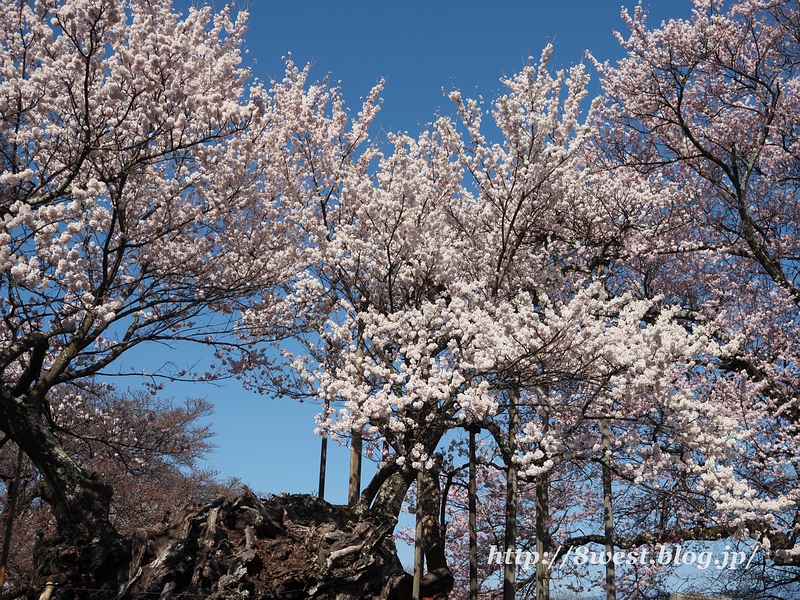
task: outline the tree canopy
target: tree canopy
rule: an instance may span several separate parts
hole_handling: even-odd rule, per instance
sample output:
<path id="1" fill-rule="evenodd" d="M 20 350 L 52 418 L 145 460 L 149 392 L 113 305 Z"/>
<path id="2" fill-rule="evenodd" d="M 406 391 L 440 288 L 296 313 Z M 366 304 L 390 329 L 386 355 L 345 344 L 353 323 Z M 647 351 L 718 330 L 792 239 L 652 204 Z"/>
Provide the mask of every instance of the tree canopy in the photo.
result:
<path id="1" fill-rule="evenodd" d="M 168 486 L 181 460 L 191 467 L 208 433 L 192 424 L 208 408 L 201 401 L 182 409 L 114 391 L 101 378 L 121 355 L 139 345 L 170 340 L 208 345 L 224 371 L 260 391 L 315 399 L 325 406 L 319 430 L 365 450 L 379 465 L 352 508 L 358 518 L 396 519 L 416 477 L 428 571 L 452 587 L 453 556 L 469 554 L 451 534 L 465 524 L 447 510 L 469 496 L 458 464 L 468 452 L 463 432 L 483 430 L 480 500 L 494 509 L 482 522 L 484 584 L 547 598 L 546 575 L 518 580 L 513 567 L 493 581 L 486 558 L 489 540 L 503 540 L 506 549 L 548 551 L 587 543 L 632 549 L 677 540 L 751 538 L 774 564 L 798 565 L 798 368 L 800 120 L 800 9 L 794 0 L 695 1 L 693 17 L 649 29 L 642 8 L 624 17 L 630 33 L 618 36 L 628 55 L 618 63 L 551 69 L 551 47 L 504 83 L 491 107 L 452 91 L 457 118 L 439 116 L 419 135 L 387 134 L 385 142 L 369 140 L 367 130 L 380 105 L 381 83 L 372 90 L 355 116 L 345 107 L 340 90 L 289 61 L 282 81 L 252 84 L 240 58 L 247 14 L 196 8 L 180 18 L 166 0 L 1 0 L 0 5 L 0 311 L 0 430 L 31 460 L 61 535 L 81 540 L 78 564 L 87 576 L 130 560 L 124 522 L 112 519 L 112 492 L 145 460 L 158 485 Z M 627 564 L 618 574 L 629 597 L 644 596 L 658 569 Z M 592 68 L 601 77 L 602 95 L 590 101 L 587 88 Z M 535 522 L 518 528 L 517 505 L 531 505 Z M 173 379 L 212 379 L 215 374 L 175 372 Z M 454 596 L 465 597 L 461 572 Z"/>

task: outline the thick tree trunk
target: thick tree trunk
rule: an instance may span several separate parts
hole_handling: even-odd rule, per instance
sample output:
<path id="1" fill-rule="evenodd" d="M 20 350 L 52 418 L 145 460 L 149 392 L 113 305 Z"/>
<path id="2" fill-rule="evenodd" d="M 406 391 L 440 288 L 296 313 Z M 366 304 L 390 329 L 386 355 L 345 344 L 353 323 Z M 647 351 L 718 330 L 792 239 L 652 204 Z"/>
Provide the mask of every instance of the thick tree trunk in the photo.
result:
<path id="1" fill-rule="evenodd" d="M 173 514 L 169 522 L 150 532 L 141 531 L 136 540 L 134 558 L 126 570 L 127 581 L 122 581 L 117 600 L 133 600 L 141 598 L 206 598 L 210 600 L 227 600 L 243 598 L 282 598 L 300 600 L 359 600 L 365 598 L 380 600 L 407 600 L 411 592 L 411 577 L 404 572 L 397 556 L 392 535 L 393 524 L 380 519 L 354 518 L 353 510 L 340 506 L 334 506 L 309 495 L 281 495 L 262 500 L 248 491 L 233 500 L 222 498 L 204 507 L 190 506 Z"/>
<path id="2" fill-rule="evenodd" d="M 56 520 L 59 535 L 71 541 L 77 551 L 70 560 L 70 564 L 52 565 L 41 565 L 40 575 L 48 575 L 44 571 L 52 568 L 55 572 L 67 570 L 75 577 L 92 577 L 113 571 L 116 565 L 129 559 L 127 545 L 109 521 L 109 508 L 113 490 L 100 474 L 83 471 L 63 449 L 37 410 L 25 399 L 8 396 L 5 392 L 0 399 L 0 428 L 19 445 L 37 468 L 43 480 L 43 497 L 50 505 Z"/>
<path id="3" fill-rule="evenodd" d="M 206 506 L 189 506 L 175 511 L 169 521 L 158 524 L 150 531 L 136 532 L 127 561 L 105 567 L 102 581 L 84 578 L 76 582 L 69 571 L 68 587 L 78 590 L 65 596 L 65 600 L 84 600 L 133 599 L 147 596 L 173 598 L 195 595 L 213 600 L 226 600 L 243 597 L 353 600 L 364 598 L 387 600 L 407 600 L 412 594 L 412 577 L 404 573 L 392 537 L 398 511 L 416 471 L 408 467 L 393 469 L 383 481 L 372 508 L 363 514 L 343 506 L 333 506 L 315 497 L 278 495 L 269 500 L 262 500 L 247 492 L 235 500 L 220 499 Z M 71 540 L 46 540 L 39 545 L 37 564 L 48 565 L 45 575 L 68 570 L 58 559 L 70 553 L 73 547 Z M 420 598 L 446 599 L 452 587 L 452 574 L 428 570 L 419 580 Z"/>
<path id="4" fill-rule="evenodd" d="M 394 468 L 391 473 L 382 483 L 377 491 L 373 502 L 368 511 L 371 514 L 397 518 L 400 513 L 407 492 L 416 475 L 416 471 L 411 466 L 406 463 L 399 467 Z M 379 471 L 374 478 L 381 478 L 383 474 Z"/>
<path id="5" fill-rule="evenodd" d="M 21 447 L 19 447 L 15 470 L 11 486 L 8 495 L 7 504 L 5 510 L 5 529 L 2 550 L 2 555 L 0 555 L 0 592 L 2 590 L 4 583 L 10 548 L 14 523 L 17 499 L 19 494 L 20 478 L 23 459 L 23 452 Z"/>
<path id="6" fill-rule="evenodd" d="M 422 597 L 431 598 L 446 598 L 452 589 L 454 580 L 446 560 L 443 529 L 439 521 L 442 496 L 437 472 L 423 473 L 418 500 L 422 513 L 420 538 L 427 565 L 427 571 L 420 581 Z M 376 474 L 371 483 L 367 486 L 367 490 L 374 489 L 376 482 L 380 482 L 372 505 L 364 514 L 371 518 L 383 521 L 396 521 L 407 493 L 418 472 L 406 462 L 400 466 L 394 465 L 385 467 Z M 356 512 L 369 500 L 363 494 Z M 435 447 L 432 441 L 440 439 L 434 435 L 431 439 L 431 445 Z"/>

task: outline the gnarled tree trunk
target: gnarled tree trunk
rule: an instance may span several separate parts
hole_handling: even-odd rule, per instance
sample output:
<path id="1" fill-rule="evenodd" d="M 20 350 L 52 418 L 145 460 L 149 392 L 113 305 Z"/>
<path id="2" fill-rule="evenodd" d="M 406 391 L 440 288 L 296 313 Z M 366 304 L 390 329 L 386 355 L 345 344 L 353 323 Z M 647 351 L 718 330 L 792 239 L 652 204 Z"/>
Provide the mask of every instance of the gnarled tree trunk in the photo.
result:
<path id="1" fill-rule="evenodd" d="M 42 495 L 50 505 L 56 519 L 59 537 L 70 544 L 72 551 L 69 555 L 63 554 L 56 560 L 51 556 L 38 556 L 38 575 L 48 575 L 55 572 L 66 572 L 75 581 L 84 581 L 106 572 L 114 572 L 117 567 L 129 561 L 129 545 L 109 521 L 109 509 L 113 490 L 101 475 L 81 469 L 63 448 L 48 426 L 34 402 L 27 398 L 13 397 L 5 389 L 0 399 L 0 428 L 18 444 L 35 465 L 42 477 Z"/>

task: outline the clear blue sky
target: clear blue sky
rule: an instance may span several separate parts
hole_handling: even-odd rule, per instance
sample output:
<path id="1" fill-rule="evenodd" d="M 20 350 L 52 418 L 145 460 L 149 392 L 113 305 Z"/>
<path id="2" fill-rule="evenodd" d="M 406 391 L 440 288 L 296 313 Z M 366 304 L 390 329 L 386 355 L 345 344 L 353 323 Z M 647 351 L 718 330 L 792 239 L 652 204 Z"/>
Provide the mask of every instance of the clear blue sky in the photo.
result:
<path id="1" fill-rule="evenodd" d="M 567 67 L 582 60 L 588 48 L 598 59 L 614 61 L 623 55 L 612 31 L 624 29 L 620 0 L 488 1 L 417 0 L 388 2 L 379 0 L 251 0 L 246 62 L 252 64 L 253 74 L 263 80 L 282 77 L 283 59 L 290 51 L 298 66 L 313 62 L 313 79 L 320 79 L 330 72 L 333 81 L 339 81 L 346 103 L 357 112 L 360 100 L 381 77 L 386 78 L 383 107 L 374 129 L 417 132 L 440 109 L 444 115 L 453 112 L 442 92 L 457 87 L 467 95 L 481 94 L 488 102 L 500 87 L 499 79 L 520 69 L 530 54 L 537 59 L 545 43 L 555 44 L 553 67 Z M 212 419 L 218 447 L 207 463 L 224 476 L 237 476 L 258 493 L 313 493 L 317 490 L 320 439 L 312 433 L 318 406 L 277 398 L 262 397 L 242 391 L 234 381 L 218 387 L 202 384 L 170 385 L 165 392 L 177 398 L 205 396 L 217 406 Z M 328 501 L 346 503 L 347 451 L 333 444 L 329 450 Z M 653 0 L 649 5 L 651 27 L 668 18 L 688 18 L 692 5 L 688 0 Z M 150 349 L 124 359 L 126 364 L 166 360 Z M 182 347 L 165 359 L 183 363 L 191 361 Z M 176 2 L 177 9 L 190 5 L 190 0 Z M 145 366 L 152 372 L 159 364 Z"/>

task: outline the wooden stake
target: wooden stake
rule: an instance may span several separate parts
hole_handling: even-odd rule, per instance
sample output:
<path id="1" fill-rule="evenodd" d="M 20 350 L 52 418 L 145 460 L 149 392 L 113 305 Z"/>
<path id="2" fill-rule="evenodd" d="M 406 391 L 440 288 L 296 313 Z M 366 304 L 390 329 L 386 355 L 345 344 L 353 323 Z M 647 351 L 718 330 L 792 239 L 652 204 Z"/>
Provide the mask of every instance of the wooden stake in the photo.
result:
<path id="1" fill-rule="evenodd" d="M 423 563 L 423 550 L 422 546 L 423 528 L 423 516 L 421 496 L 422 484 L 422 470 L 417 471 L 417 496 L 416 519 L 414 565 L 412 600 L 420 600 Z"/>
<path id="2" fill-rule="evenodd" d="M 470 600 L 477 600 L 478 596 L 478 575 L 477 532 L 476 514 L 477 510 L 476 501 L 476 441 L 475 436 L 479 428 L 472 426 L 469 429 L 469 488 L 468 492 L 469 506 L 469 549 L 470 571 Z"/>

